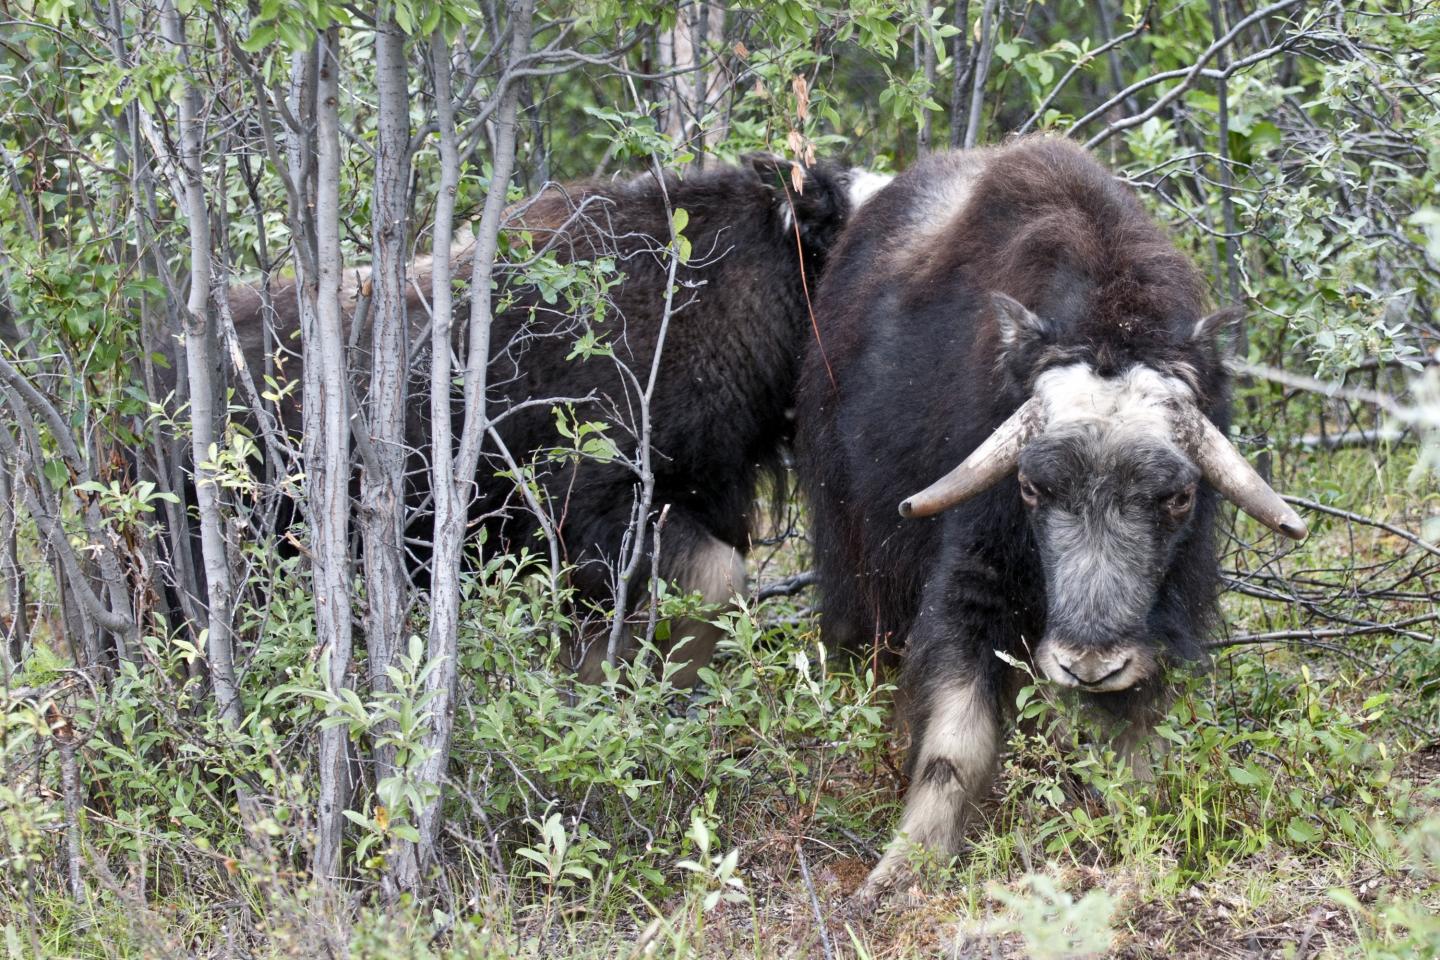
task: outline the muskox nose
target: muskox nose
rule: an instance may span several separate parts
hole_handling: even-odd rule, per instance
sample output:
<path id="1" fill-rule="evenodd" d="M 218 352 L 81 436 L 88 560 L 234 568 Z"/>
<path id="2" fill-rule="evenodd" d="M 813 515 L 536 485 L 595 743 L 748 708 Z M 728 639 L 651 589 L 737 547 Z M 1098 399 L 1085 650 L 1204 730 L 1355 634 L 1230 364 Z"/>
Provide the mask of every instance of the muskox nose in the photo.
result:
<path id="1" fill-rule="evenodd" d="M 1064 671 L 1082 685 L 1100 685 L 1126 668 L 1131 660 L 1131 656 L 1125 653 L 1104 654 L 1094 650 L 1082 652 L 1057 651 L 1055 659 Z"/>

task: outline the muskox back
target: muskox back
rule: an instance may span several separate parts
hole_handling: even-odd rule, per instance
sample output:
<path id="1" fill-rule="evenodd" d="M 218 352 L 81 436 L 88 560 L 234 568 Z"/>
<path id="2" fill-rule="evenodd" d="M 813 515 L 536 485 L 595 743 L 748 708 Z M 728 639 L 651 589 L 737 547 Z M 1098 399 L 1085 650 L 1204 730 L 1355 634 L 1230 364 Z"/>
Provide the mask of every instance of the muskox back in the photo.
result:
<path id="1" fill-rule="evenodd" d="M 576 405 L 577 417 L 608 423 L 610 437 L 625 455 L 635 455 L 641 398 L 660 334 L 670 263 L 663 252 L 669 233 L 665 200 L 689 213 L 690 261 L 676 272 L 673 310 L 661 356 L 652 408 L 656 504 L 669 506 L 665 534 L 678 554 L 690 538 L 714 538 L 743 553 L 749 541 L 753 497 L 759 476 L 778 467 L 804 338 L 809 328 L 806 283 L 815 284 L 849 206 L 843 175 L 827 168 L 811 172 L 804 194 L 787 198 L 772 164 L 762 171 L 729 168 L 668 181 L 663 195 L 653 178 L 551 190 L 523 214 L 522 224 L 530 230 L 564 222 L 583 206 L 556 246 L 561 261 L 613 259 L 624 280 L 611 290 L 612 306 L 598 323 L 544 303 L 533 288 L 510 288 L 519 301 L 498 320 L 490 377 L 500 406 L 552 395 L 594 398 Z M 637 479 L 630 467 L 584 460 L 552 468 L 544 485 L 566 522 L 561 531 L 567 560 L 583 565 L 577 580 L 590 595 L 602 596 L 629 520 Z M 513 451 L 534 451 L 558 445 L 554 414 L 540 406 L 502 422 L 501 433 Z M 576 340 L 589 332 L 614 355 L 572 359 Z M 513 514 L 500 529 L 512 546 L 524 544 L 534 528 Z M 481 509 L 497 509 L 512 491 L 492 484 Z M 793 198 L 804 236 L 798 243 L 790 204 Z"/>

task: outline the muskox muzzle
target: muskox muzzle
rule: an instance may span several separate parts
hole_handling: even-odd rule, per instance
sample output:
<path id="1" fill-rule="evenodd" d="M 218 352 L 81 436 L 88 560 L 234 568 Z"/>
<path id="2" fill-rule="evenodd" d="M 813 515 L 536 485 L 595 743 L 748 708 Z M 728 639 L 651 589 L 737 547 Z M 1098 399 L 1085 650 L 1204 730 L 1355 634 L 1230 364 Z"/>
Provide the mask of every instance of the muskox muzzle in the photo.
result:
<path id="1" fill-rule="evenodd" d="M 1090 692 L 1110 692 L 1130 689 L 1154 673 L 1156 662 L 1152 649 L 1143 645 L 1122 645 L 1104 649 L 1078 649 L 1059 642 L 1047 640 L 1036 649 L 1036 663 L 1046 677 L 1063 686 L 1078 688 Z"/>

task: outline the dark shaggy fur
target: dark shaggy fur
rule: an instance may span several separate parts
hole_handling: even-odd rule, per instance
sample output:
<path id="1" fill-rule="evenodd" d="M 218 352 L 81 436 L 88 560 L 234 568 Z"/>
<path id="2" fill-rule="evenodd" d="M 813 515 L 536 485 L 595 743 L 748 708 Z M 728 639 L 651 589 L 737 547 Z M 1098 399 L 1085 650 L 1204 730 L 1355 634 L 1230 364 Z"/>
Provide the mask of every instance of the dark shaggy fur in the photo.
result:
<path id="1" fill-rule="evenodd" d="M 906 645 L 903 684 L 912 726 L 911 774 L 923 783 L 956 775 L 949 758 L 927 759 L 925 770 L 913 769 L 938 695 L 971 684 L 984 694 L 974 713 L 984 724 L 1002 715 L 1005 665 L 992 649 L 1023 659 L 1046 630 L 1046 587 L 1034 535 L 1014 479 L 930 519 L 901 519 L 896 506 L 961 461 L 1022 404 L 1042 371 L 1082 360 L 1107 377 L 1141 362 L 1190 382 L 1211 419 L 1224 426 L 1227 405 L 1226 380 L 1214 344 L 1190 339 L 1205 306 L 1200 278 L 1123 185 L 1080 149 L 1067 141 L 1033 138 L 992 150 L 931 156 L 901 176 L 859 212 L 837 248 L 816 303 L 821 336 L 804 361 L 797 409 L 799 474 L 812 509 L 812 531 L 823 598 L 823 627 L 833 646 Z M 1192 520 L 1176 547 L 1151 617 L 1152 633 L 1166 640 L 1169 657 L 1196 657 L 1216 600 L 1215 494 L 1203 489 Z M 1045 323 L 1004 350 L 990 292 L 1008 293 Z M 1156 691 L 1146 687 L 1094 697 L 1124 715 L 1141 710 Z M 985 163 L 963 206 L 954 204 L 956 176 Z"/>
<path id="2" fill-rule="evenodd" d="M 761 475 L 778 470 L 801 352 L 811 327 L 806 287 L 815 283 L 849 210 L 848 172 L 823 164 L 807 172 L 803 194 L 792 191 L 789 163 L 757 155 L 740 167 L 717 167 L 660 182 L 648 175 L 621 182 L 597 181 L 554 187 L 511 211 L 510 237 L 529 232 L 536 247 L 549 246 L 563 264 L 611 258 L 623 280 L 610 291 L 611 305 L 601 317 L 568 311 L 564 298 L 548 304 L 537 288 L 513 276 L 502 280 L 492 338 L 488 401 L 493 414 L 541 398 L 584 398 L 574 407 L 577 419 L 606 423 L 609 437 L 626 457 L 637 456 L 641 396 L 655 352 L 666 293 L 668 227 L 666 205 L 687 210 L 691 258 L 678 272 L 673 314 L 663 349 L 652 410 L 656 508 L 670 507 L 662 545 L 663 573 L 683 579 L 693 552 L 716 540 L 744 553 L 748 546 L 754 494 Z M 550 460 L 546 452 L 566 446 L 549 403 L 504 416 L 497 430 L 520 465 L 532 464 L 558 531 L 564 560 L 578 565 L 574 581 L 581 598 L 605 605 L 639 488 L 636 474 L 620 462 Z M 486 519 L 492 548 L 546 550 L 537 524 L 520 497 L 492 443 L 487 441 L 471 516 Z M 428 424 L 426 323 L 431 271 L 422 260 L 412 273 L 411 315 L 414 358 L 407 440 L 416 450 L 410 470 L 416 501 L 424 496 Z M 235 319 L 252 371 L 262 370 L 260 298 L 254 287 L 231 291 Z M 290 351 L 298 351 L 299 320 L 292 282 L 275 289 L 276 328 Z M 572 355 L 578 340 L 589 332 L 614 353 L 583 359 Z M 455 257 L 456 280 L 470 277 L 470 257 L 462 252 Z M 284 418 L 292 430 L 299 428 L 298 391 Z M 466 291 L 456 295 L 457 329 L 465 328 Z M 301 379 L 299 356 L 284 365 L 288 380 Z M 347 315 L 356 307 L 352 290 L 344 305 Z M 364 270 L 348 276 L 364 286 Z"/>

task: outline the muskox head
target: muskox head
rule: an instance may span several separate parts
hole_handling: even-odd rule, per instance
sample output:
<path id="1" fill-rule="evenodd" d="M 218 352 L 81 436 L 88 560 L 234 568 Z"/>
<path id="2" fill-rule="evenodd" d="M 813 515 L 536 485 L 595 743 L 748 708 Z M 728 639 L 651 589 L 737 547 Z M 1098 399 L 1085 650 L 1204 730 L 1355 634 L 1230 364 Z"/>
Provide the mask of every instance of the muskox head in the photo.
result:
<path id="1" fill-rule="evenodd" d="M 1184 379 L 1139 362 L 1105 377 L 1082 361 L 1051 366 L 1035 377 L 1029 399 L 955 469 L 899 506 L 904 517 L 927 517 L 976 496 L 1014 472 L 1038 551 L 1046 586 L 1046 630 L 1034 652 L 1037 665 L 1052 681 L 1094 692 L 1127 690 L 1155 674 L 1164 638 L 1152 637 L 1149 622 L 1178 546 L 1195 521 L 1195 508 L 1202 481 L 1274 531 L 1298 540 L 1308 533 L 1300 517 L 1270 488 L 1198 407 L 1193 387 Z M 1009 346 L 1044 327 L 1043 322 L 1015 300 L 997 293 L 993 301 L 1003 341 Z M 1195 328 L 1197 338 L 1213 336 L 1212 325 L 1202 320 Z"/>

